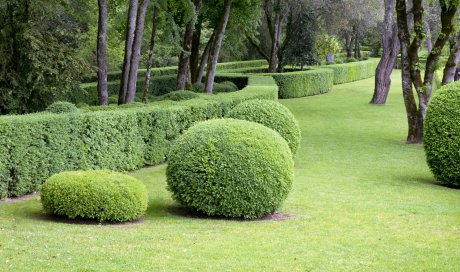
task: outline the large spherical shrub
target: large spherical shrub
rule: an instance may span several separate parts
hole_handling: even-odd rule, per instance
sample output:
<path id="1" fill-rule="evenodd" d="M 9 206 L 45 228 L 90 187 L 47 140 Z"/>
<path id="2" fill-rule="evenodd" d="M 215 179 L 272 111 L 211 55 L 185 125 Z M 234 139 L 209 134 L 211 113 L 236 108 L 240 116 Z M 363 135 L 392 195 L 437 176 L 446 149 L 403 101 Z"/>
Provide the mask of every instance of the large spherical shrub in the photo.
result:
<path id="1" fill-rule="evenodd" d="M 441 182 L 448 185 L 460 186 L 460 83 L 453 83 L 445 86 L 436 92 L 429 106 L 426 116 L 424 134 L 424 145 L 427 161 L 430 168 L 436 179 Z"/>
<path id="2" fill-rule="evenodd" d="M 57 101 L 47 107 L 46 111 L 53 113 L 59 114 L 64 113 L 78 112 L 78 108 L 73 104 L 69 102 L 61 101 Z"/>
<path id="3" fill-rule="evenodd" d="M 171 149 L 168 157 L 167 178 L 168 188 L 172 193 L 174 199 L 192 209 L 211 216 L 218 216 L 238 218 L 258 218 L 275 211 L 287 196 L 293 180 L 293 161 L 291 152 L 285 140 L 276 132 L 259 124 L 242 120 L 228 119 L 218 119 L 200 123 L 187 130 L 176 142 Z"/>
<path id="4" fill-rule="evenodd" d="M 301 137 L 301 133 L 299 125 L 296 119 L 290 111 L 284 106 L 276 101 L 264 100 L 250 100 L 239 104 L 230 111 L 226 117 L 231 118 L 246 120 L 259 123 L 276 131 L 287 141 L 293 154 L 295 154 L 300 144 Z"/>
<path id="5" fill-rule="evenodd" d="M 130 176 L 115 172 L 106 170 L 90 170 L 88 171 L 78 171 L 62 172 L 51 177 L 42 185 L 41 192 L 41 201 L 45 210 L 52 214 L 65 217 L 72 219 L 78 218 L 87 219 L 94 219 L 100 221 L 107 221 L 122 222 L 137 219 L 143 215 L 147 209 L 148 199 L 148 195 L 145 185 L 138 180 Z"/>

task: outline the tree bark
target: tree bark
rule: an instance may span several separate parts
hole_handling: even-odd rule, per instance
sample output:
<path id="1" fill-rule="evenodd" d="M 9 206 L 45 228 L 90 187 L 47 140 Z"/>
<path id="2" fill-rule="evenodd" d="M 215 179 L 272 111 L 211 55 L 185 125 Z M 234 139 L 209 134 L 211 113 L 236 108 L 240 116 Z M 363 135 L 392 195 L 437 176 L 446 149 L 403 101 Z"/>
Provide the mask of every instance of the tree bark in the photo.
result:
<path id="1" fill-rule="evenodd" d="M 197 81 L 199 71 L 200 59 L 200 54 L 199 56 L 200 48 L 201 37 L 202 25 L 202 18 L 200 17 L 195 27 L 195 30 L 193 34 L 192 42 L 192 46 L 190 60 L 190 68 L 191 80 L 192 84 L 196 83 Z"/>
<path id="2" fill-rule="evenodd" d="M 190 57 L 192 46 L 194 26 L 195 26 L 195 22 L 193 21 L 188 22 L 185 28 L 184 36 L 182 44 L 182 50 L 179 59 L 178 72 L 176 86 L 176 90 L 185 90 L 186 86 L 191 80 L 190 61 Z M 194 2 L 195 8 L 195 12 L 198 13 L 201 8 L 201 0 L 195 0 Z"/>
<path id="3" fill-rule="evenodd" d="M 352 58 L 353 56 L 353 36 L 349 33 L 347 33 L 346 36 L 346 44 L 347 58 Z"/>
<path id="4" fill-rule="evenodd" d="M 152 26 L 152 30 L 150 42 L 149 55 L 146 73 L 145 75 L 144 86 L 142 101 L 144 104 L 147 100 L 149 90 L 150 86 L 151 76 L 151 71 L 154 65 L 155 53 L 154 48 L 155 50 L 155 40 L 157 29 L 158 22 L 159 10 L 156 6 L 154 9 Z"/>
<path id="5" fill-rule="evenodd" d="M 136 26 L 133 43 L 129 75 L 128 80 L 128 88 L 125 101 L 126 103 L 130 103 L 134 101 L 136 93 L 137 81 L 137 77 L 139 62 L 141 47 L 142 43 L 142 39 L 144 28 L 145 19 L 146 11 L 148 6 L 149 0 L 143 0 L 139 6 L 138 9 L 136 22 Z"/>
<path id="6" fill-rule="evenodd" d="M 359 34 L 357 30 L 356 30 L 354 42 L 355 42 L 354 55 L 354 56 L 356 59 L 360 59 L 361 58 L 361 54 L 360 43 Z"/>
<path id="7" fill-rule="evenodd" d="M 108 11 L 107 0 L 98 0 L 99 13 L 98 28 L 97 54 L 98 70 L 98 87 L 99 105 L 108 105 L 108 100 L 107 77 L 107 60 L 106 56 L 107 38 L 107 29 Z"/>
<path id="8" fill-rule="evenodd" d="M 277 0 L 274 9 L 275 16 L 272 28 L 273 30 L 272 32 L 271 30 L 272 40 L 271 49 L 269 63 L 269 67 L 268 72 L 271 73 L 275 73 L 277 69 L 278 63 L 278 52 L 280 48 L 281 30 L 281 25 L 282 17 L 280 9 L 280 0 Z"/>
<path id="9" fill-rule="evenodd" d="M 449 83 L 455 80 L 457 63 L 459 62 L 460 58 L 460 34 L 457 34 L 457 35 L 454 41 L 453 39 L 450 44 L 451 44 L 450 49 L 450 54 L 447 62 L 444 69 L 442 84 L 444 85 Z"/>
<path id="10" fill-rule="evenodd" d="M 135 29 L 136 27 L 136 21 L 138 5 L 138 0 L 130 0 L 129 8 L 125 43 L 125 50 L 123 68 L 122 76 L 121 80 L 118 101 L 118 105 L 126 103 L 126 96 L 128 88 L 129 75 L 130 69 L 132 50 Z"/>
<path id="11" fill-rule="evenodd" d="M 395 0 L 385 0 L 385 8 L 384 27 L 382 35 L 382 39 L 383 51 L 382 56 L 376 70 L 374 94 L 369 104 L 379 104 L 377 105 L 385 104 L 390 90 L 391 82 L 391 75 L 394 68 L 399 50 L 398 29 L 393 17 L 393 15 L 395 8 Z"/>
<path id="12" fill-rule="evenodd" d="M 196 82 L 202 82 L 204 74 L 206 68 L 206 64 L 208 63 L 210 53 L 214 38 L 214 33 L 213 33 L 210 38 L 206 46 L 202 55 L 198 72 L 196 80 Z"/>
<path id="13" fill-rule="evenodd" d="M 215 35 L 213 43 L 210 54 L 207 70 L 206 86 L 205 89 L 208 94 L 212 94 L 213 87 L 214 83 L 215 73 L 218 60 L 223 39 L 228 21 L 233 0 L 225 0 L 224 5 L 224 13 L 218 26 L 215 32 Z"/>

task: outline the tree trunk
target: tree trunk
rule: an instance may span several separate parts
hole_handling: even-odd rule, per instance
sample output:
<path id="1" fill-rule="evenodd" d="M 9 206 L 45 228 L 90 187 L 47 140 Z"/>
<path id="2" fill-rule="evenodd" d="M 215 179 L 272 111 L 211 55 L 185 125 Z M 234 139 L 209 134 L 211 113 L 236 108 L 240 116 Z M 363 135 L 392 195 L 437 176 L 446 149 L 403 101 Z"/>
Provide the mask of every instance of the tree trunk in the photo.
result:
<path id="1" fill-rule="evenodd" d="M 395 9 L 395 0 L 385 0 L 385 8 L 384 27 L 382 35 L 382 39 L 383 51 L 382 56 L 376 70 L 374 94 L 369 104 L 385 104 L 390 90 L 391 82 L 391 75 L 394 68 L 399 50 L 398 30 L 395 22 L 393 18 L 393 14 Z"/>
<path id="2" fill-rule="evenodd" d="M 192 19 L 192 21 L 188 22 L 185 29 L 184 36 L 182 44 L 182 50 L 179 59 L 178 72 L 176 86 L 176 90 L 185 90 L 187 83 L 190 83 L 191 79 L 190 62 L 190 56 L 192 47 L 193 37 L 195 23 Z M 199 13 L 201 6 L 201 0 L 194 0 L 195 8 L 195 13 Z"/>
<path id="3" fill-rule="evenodd" d="M 157 28 L 158 22 L 159 10 L 156 6 L 154 9 L 152 26 L 152 30 L 150 42 L 149 55 L 146 73 L 145 75 L 144 88 L 142 100 L 145 103 L 147 100 L 148 95 L 150 86 L 151 74 L 152 67 L 154 66 L 154 62 L 155 54 L 154 50 L 155 46 L 155 39 Z"/>
<path id="4" fill-rule="evenodd" d="M 444 69 L 442 84 L 444 85 L 449 83 L 455 80 L 457 63 L 459 62 L 460 58 L 460 34 L 457 34 L 456 39 L 451 42 L 450 50 L 450 54 L 447 62 Z"/>
<path id="5" fill-rule="evenodd" d="M 355 40 L 354 56 L 356 59 L 360 59 L 361 57 L 361 52 L 360 45 L 359 34 L 360 33 L 356 32 L 354 42 Z"/>
<path id="6" fill-rule="evenodd" d="M 204 74 L 206 68 L 206 64 L 208 63 L 210 53 L 214 38 L 214 33 L 213 33 L 210 38 L 206 46 L 202 55 L 198 72 L 196 80 L 196 82 L 202 82 Z"/>
<path id="7" fill-rule="evenodd" d="M 269 64 L 269 73 L 275 73 L 278 65 L 278 50 L 280 49 L 281 29 L 281 21 L 282 19 L 281 14 L 277 13 L 276 12 L 275 16 L 273 28 L 274 30 L 272 40 L 272 41 Z"/>
<path id="8" fill-rule="evenodd" d="M 146 11 L 148 6 L 149 0 L 143 0 L 139 6 L 137 14 L 136 25 L 133 44 L 128 82 L 128 90 L 127 90 L 125 102 L 130 103 L 134 101 L 136 93 L 137 81 L 137 77 L 139 62 L 141 48 L 142 42 L 142 38 L 144 29 L 145 17 Z"/>
<path id="9" fill-rule="evenodd" d="M 346 36 L 346 44 L 347 58 L 352 58 L 353 56 L 353 36 L 349 33 L 347 33 Z"/>
<path id="10" fill-rule="evenodd" d="M 99 105 L 108 105 L 108 100 L 107 77 L 107 61 L 106 57 L 107 37 L 107 29 L 108 11 L 107 0 L 98 0 L 99 13 L 98 28 L 97 54 L 98 72 L 98 87 Z"/>
<path id="11" fill-rule="evenodd" d="M 200 48 L 201 35 L 202 25 L 202 20 L 200 17 L 195 27 L 195 30 L 193 34 L 192 45 L 190 60 L 190 66 L 191 80 L 192 84 L 196 83 L 197 81 L 199 71 L 200 59 L 200 54 L 199 56 Z"/>
<path id="12" fill-rule="evenodd" d="M 134 38 L 134 34 L 136 26 L 136 20 L 138 4 L 138 0 L 130 0 L 128 15 L 128 19 L 127 26 L 125 44 L 125 50 L 123 68 L 122 76 L 121 80 L 118 101 L 118 105 L 126 103 L 126 96 L 128 88 L 129 73 L 130 69 L 132 51 L 132 47 Z"/>
<path id="13" fill-rule="evenodd" d="M 225 0 L 224 5 L 224 13 L 222 17 L 221 21 L 215 32 L 215 36 L 211 50 L 207 70 L 206 87 L 206 91 L 208 94 L 212 94 L 213 87 L 214 83 L 215 73 L 218 60 L 223 39 L 228 21 L 233 0 Z"/>

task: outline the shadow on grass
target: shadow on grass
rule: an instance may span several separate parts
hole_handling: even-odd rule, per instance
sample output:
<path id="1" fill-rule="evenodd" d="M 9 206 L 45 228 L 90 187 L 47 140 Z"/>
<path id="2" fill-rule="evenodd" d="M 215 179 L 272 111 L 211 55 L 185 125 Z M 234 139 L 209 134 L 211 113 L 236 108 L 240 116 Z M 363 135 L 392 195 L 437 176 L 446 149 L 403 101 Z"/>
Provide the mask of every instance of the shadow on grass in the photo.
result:
<path id="1" fill-rule="evenodd" d="M 460 186 L 458 186 L 451 184 L 446 184 L 436 180 L 434 178 L 430 177 L 421 177 L 405 176 L 401 176 L 400 179 L 401 181 L 405 181 L 405 182 L 409 181 L 419 183 L 436 186 L 436 187 L 440 187 L 448 189 L 459 190 L 460 190 Z"/>

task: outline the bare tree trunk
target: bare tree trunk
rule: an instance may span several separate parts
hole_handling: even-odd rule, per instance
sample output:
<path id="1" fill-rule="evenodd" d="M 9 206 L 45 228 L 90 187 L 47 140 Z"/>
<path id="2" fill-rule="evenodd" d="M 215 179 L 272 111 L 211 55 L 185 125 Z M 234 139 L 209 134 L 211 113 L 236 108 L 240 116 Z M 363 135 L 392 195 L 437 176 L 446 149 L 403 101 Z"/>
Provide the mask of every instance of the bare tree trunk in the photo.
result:
<path id="1" fill-rule="evenodd" d="M 182 45 L 182 50 L 179 58 L 178 75 L 177 74 L 176 90 L 185 90 L 186 84 L 191 81 L 190 62 L 190 57 L 192 46 L 194 26 L 195 26 L 195 22 L 193 21 L 188 22 L 186 26 L 183 40 Z M 200 11 L 201 7 L 201 0 L 194 0 L 196 14 Z"/>
<path id="2" fill-rule="evenodd" d="M 214 38 L 214 33 L 213 33 L 210 38 L 206 46 L 202 55 L 198 72 L 196 80 L 196 82 L 202 82 L 204 74 L 206 68 L 206 64 L 208 63 L 210 53 Z"/>
<path id="3" fill-rule="evenodd" d="M 354 42 L 355 40 L 354 56 L 356 59 L 360 59 L 361 58 L 361 54 L 360 43 L 359 34 L 357 30 L 355 36 Z"/>
<path id="4" fill-rule="evenodd" d="M 145 17 L 146 11 L 148 6 L 149 0 L 143 0 L 139 6 L 137 14 L 136 24 L 136 28 L 134 38 L 132 49 L 131 61 L 128 82 L 128 90 L 127 90 L 125 102 L 129 103 L 133 102 L 136 94 L 137 81 L 137 77 L 139 62 L 141 48 L 142 42 L 142 38 L 144 29 Z"/>
<path id="5" fill-rule="evenodd" d="M 138 0 L 130 0 L 128 15 L 128 19 L 127 26 L 125 44 L 125 49 L 123 69 L 119 93 L 118 104 L 122 104 L 126 103 L 126 95 L 128 88 L 129 75 L 131 60 L 133 40 L 134 40 L 134 34 L 136 26 L 136 21 L 138 5 Z"/>
<path id="6" fill-rule="evenodd" d="M 383 53 L 376 70 L 374 94 L 369 104 L 385 104 L 388 96 L 391 84 L 391 75 L 394 68 L 399 51 L 398 28 L 393 18 L 393 14 L 395 9 L 395 0 L 385 0 L 385 8 L 384 27 L 382 35 Z"/>
<path id="7" fill-rule="evenodd" d="M 195 30 L 193 34 L 192 42 L 192 46 L 190 60 L 190 65 L 191 83 L 193 84 L 197 82 L 197 79 L 199 71 L 200 57 L 199 53 L 200 49 L 201 34 L 202 26 L 202 18 L 200 17 L 195 27 Z"/>
<path id="8" fill-rule="evenodd" d="M 152 30 L 150 42 L 149 55 L 146 73 L 145 75 L 144 88 L 142 100 L 145 103 L 147 100 L 148 95 L 148 91 L 150 87 L 151 73 L 152 68 L 154 65 L 155 51 L 154 53 L 155 45 L 155 40 L 158 22 L 159 10 L 156 6 L 154 9 L 152 26 Z"/>
<path id="9" fill-rule="evenodd" d="M 353 36 L 349 33 L 347 33 L 346 36 L 346 44 L 347 58 L 352 58 L 353 54 Z"/>
<path id="10" fill-rule="evenodd" d="M 217 64 L 223 39 L 228 21 L 233 0 L 225 0 L 224 5 L 224 13 L 222 17 L 221 21 L 215 32 L 215 36 L 211 50 L 207 70 L 206 86 L 205 89 L 208 94 L 211 94 L 213 89 L 215 74 Z"/>
<path id="11" fill-rule="evenodd" d="M 98 70 L 98 87 L 99 105 L 108 105 L 108 100 L 107 77 L 107 60 L 106 56 L 107 38 L 107 29 L 108 11 L 107 0 L 98 0 L 99 13 L 98 28 L 97 54 Z"/>
<path id="12" fill-rule="evenodd" d="M 459 62 L 460 58 L 460 34 L 457 34 L 456 38 L 450 42 L 450 54 L 447 62 L 444 69 L 442 84 L 444 85 L 449 83 L 455 80 L 457 63 Z"/>
<path id="13" fill-rule="evenodd" d="M 272 40 L 271 51 L 269 65 L 269 73 L 275 73 L 278 65 L 278 52 L 280 48 L 281 30 L 281 22 L 282 18 L 278 11 L 275 15 L 274 24 L 273 26 L 274 30 Z"/>

